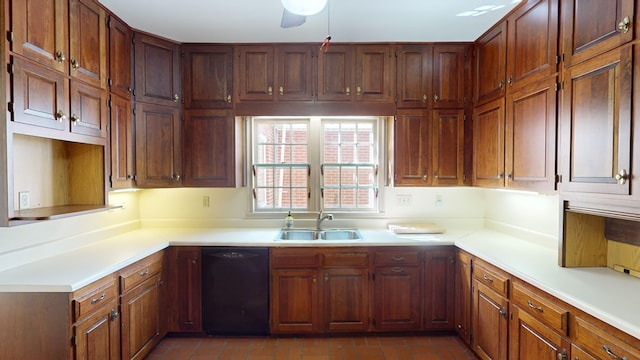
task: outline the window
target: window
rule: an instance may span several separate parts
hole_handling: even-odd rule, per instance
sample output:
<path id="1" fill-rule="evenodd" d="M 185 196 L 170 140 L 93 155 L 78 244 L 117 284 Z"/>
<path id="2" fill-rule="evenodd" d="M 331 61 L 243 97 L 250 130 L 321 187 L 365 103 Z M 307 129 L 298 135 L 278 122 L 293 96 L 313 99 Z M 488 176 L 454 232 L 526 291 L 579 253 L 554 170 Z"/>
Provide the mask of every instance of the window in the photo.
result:
<path id="1" fill-rule="evenodd" d="M 303 118 L 281 117 L 253 117 L 251 121 L 251 181 L 254 212 L 280 212 L 291 210 L 298 212 L 328 210 L 335 212 L 343 211 L 379 213 L 379 193 L 381 153 L 380 149 L 383 121 L 377 117 L 307 117 Z"/>

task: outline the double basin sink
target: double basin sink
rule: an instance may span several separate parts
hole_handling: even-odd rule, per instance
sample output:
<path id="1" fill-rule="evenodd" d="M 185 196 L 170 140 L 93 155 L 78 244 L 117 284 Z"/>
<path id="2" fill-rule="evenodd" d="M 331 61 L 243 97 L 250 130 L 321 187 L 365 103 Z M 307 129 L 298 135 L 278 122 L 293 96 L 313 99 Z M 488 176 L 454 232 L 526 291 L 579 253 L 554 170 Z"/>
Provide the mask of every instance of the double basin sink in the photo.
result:
<path id="1" fill-rule="evenodd" d="M 360 233 L 357 229 L 320 229 L 322 230 L 314 229 L 281 229 L 274 240 L 353 240 L 362 240 L 362 237 Z"/>

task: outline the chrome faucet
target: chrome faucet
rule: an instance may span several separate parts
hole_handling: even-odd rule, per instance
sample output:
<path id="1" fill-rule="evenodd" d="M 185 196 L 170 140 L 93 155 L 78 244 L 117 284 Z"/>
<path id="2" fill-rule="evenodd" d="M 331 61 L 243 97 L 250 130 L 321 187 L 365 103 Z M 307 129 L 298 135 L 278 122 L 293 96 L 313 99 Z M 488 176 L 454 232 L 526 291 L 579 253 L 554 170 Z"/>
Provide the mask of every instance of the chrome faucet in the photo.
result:
<path id="1" fill-rule="evenodd" d="M 327 219 L 329 220 L 333 220 L 333 214 L 324 214 L 321 210 L 318 215 L 317 222 L 316 226 L 317 230 L 321 230 L 322 222 Z"/>

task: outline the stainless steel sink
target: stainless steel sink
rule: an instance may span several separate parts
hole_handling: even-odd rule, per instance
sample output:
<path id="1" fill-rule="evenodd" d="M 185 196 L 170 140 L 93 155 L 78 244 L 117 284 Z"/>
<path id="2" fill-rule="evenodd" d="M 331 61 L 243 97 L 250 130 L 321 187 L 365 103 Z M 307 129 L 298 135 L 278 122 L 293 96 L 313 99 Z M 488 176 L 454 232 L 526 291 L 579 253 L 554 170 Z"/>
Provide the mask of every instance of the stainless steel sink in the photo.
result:
<path id="1" fill-rule="evenodd" d="M 274 240 L 360 240 L 363 238 L 357 229 L 325 229 L 321 230 L 311 229 L 281 229 Z"/>

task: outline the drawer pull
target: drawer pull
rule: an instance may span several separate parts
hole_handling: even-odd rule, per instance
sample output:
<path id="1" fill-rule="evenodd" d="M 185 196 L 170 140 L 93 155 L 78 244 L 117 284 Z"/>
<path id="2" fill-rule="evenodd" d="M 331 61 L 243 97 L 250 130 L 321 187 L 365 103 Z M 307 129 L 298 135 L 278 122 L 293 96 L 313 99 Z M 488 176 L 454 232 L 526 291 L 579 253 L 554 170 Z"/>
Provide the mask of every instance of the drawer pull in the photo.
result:
<path id="1" fill-rule="evenodd" d="M 95 304 L 105 299 L 106 297 L 106 293 L 103 293 L 99 298 L 95 298 L 91 300 L 91 304 Z"/>
<path id="2" fill-rule="evenodd" d="M 536 307 L 532 302 L 528 300 L 527 303 L 530 308 L 538 311 L 541 313 L 544 311 L 542 307 L 538 306 Z"/>
<path id="3" fill-rule="evenodd" d="M 402 261 L 406 259 L 403 257 L 392 257 L 391 260 L 396 261 Z"/>
<path id="4" fill-rule="evenodd" d="M 393 268 L 392 267 L 391 272 L 396 273 L 400 273 L 404 272 L 403 268 Z"/>
<path id="5" fill-rule="evenodd" d="M 149 274 L 150 270 L 148 267 L 146 270 L 139 273 L 139 274 L 141 277 L 145 276 Z"/>
<path id="6" fill-rule="evenodd" d="M 602 347 L 606 354 L 610 356 L 613 359 L 628 360 L 627 357 L 620 357 L 611 351 L 611 350 L 608 346 L 604 345 L 602 345 Z"/>
<path id="7" fill-rule="evenodd" d="M 494 281 L 493 278 L 488 276 L 487 274 L 483 274 L 482 277 L 482 279 L 491 283 Z"/>

